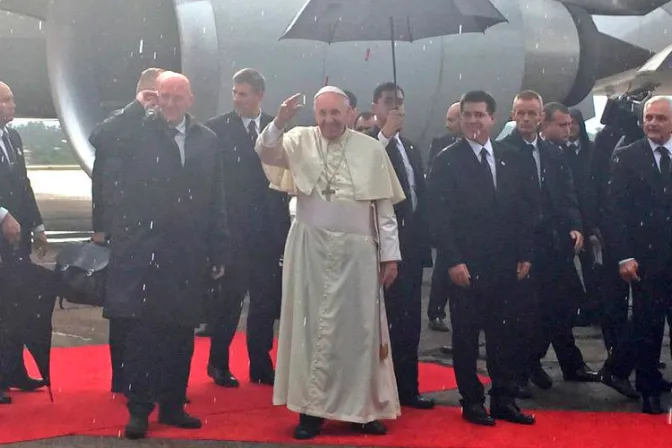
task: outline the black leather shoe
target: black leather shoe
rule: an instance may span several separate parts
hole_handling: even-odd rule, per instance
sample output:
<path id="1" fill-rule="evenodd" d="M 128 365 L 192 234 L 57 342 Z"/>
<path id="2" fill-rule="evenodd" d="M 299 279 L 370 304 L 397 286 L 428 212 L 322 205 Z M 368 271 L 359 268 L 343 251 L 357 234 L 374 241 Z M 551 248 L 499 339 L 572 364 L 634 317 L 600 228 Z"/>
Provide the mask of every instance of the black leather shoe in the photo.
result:
<path id="1" fill-rule="evenodd" d="M 128 423 L 125 428 L 125 437 L 128 439 L 135 440 L 145 438 L 148 430 L 148 417 L 137 416 L 131 415 Z"/>
<path id="2" fill-rule="evenodd" d="M 27 392 L 31 392 L 46 386 L 46 382 L 43 380 L 39 380 L 28 377 L 17 379 L 8 379 L 4 384 L 7 389 L 18 389 Z"/>
<path id="3" fill-rule="evenodd" d="M 207 369 L 207 373 L 209 377 L 213 378 L 215 384 L 222 387 L 229 388 L 238 388 L 239 384 L 238 380 L 232 375 L 230 371 L 226 370 L 219 369 L 209 365 Z"/>
<path id="4" fill-rule="evenodd" d="M 607 386 L 610 387 L 619 393 L 631 399 L 636 400 L 640 399 L 640 394 L 633 388 L 628 378 L 619 378 L 606 371 L 601 371 L 601 382 Z"/>
<path id="5" fill-rule="evenodd" d="M 7 397 L 4 393 L 0 393 L 0 405 L 11 404 L 12 402 L 12 398 L 8 396 Z"/>
<path id="6" fill-rule="evenodd" d="M 438 332 L 450 332 L 450 330 L 445 320 L 446 319 L 437 318 L 429 320 L 428 326 L 430 330 Z"/>
<path id="7" fill-rule="evenodd" d="M 600 374 L 584 364 L 584 365 L 575 371 L 570 373 L 563 373 L 563 380 L 570 382 L 601 382 Z"/>
<path id="8" fill-rule="evenodd" d="M 664 413 L 661 403 L 660 396 L 648 396 L 643 398 L 642 412 L 646 414 L 655 415 L 659 415 Z"/>
<path id="9" fill-rule="evenodd" d="M 543 390 L 547 390 L 551 388 L 553 384 L 553 382 L 548 373 L 544 371 L 540 364 L 532 368 L 530 375 L 530 380 L 534 385 Z"/>
<path id="10" fill-rule="evenodd" d="M 426 410 L 435 408 L 435 402 L 433 399 L 419 395 L 416 395 L 410 398 L 400 400 L 402 406 L 410 407 L 418 409 L 424 409 Z"/>
<path id="11" fill-rule="evenodd" d="M 363 434 L 372 435 L 376 435 L 381 436 L 387 434 L 387 427 L 381 422 L 376 420 L 365 424 L 360 424 L 354 423 L 350 426 L 355 430 Z"/>
<path id="12" fill-rule="evenodd" d="M 501 402 L 494 400 L 491 404 L 490 416 L 496 420 L 503 420 L 518 424 L 527 425 L 531 425 L 535 423 L 535 416 L 524 414 L 518 407 L 513 400 L 509 401 Z"/>
<path id="13" fill-rule="evenodd" d="M 182 410 L 177 412 L 159 412 L 159 423 L 184 429 L 200 429 L 202 426 L 201 420 L 188 414 Z"/>
<path id="14" fill-rule="evenodd" d="M 250 380 L 252 383 L 266 385 L 273 386 L 274 384 L 275 375 L 273 371 L 258 375 L 250 375 Z"/>
<path id="15" fill-rule="evenodd" d="M 312 439 L 316 437 L 320 434 L 322 425 L 325 419 L 318 417 L 311 416 L 304 414 L 300 414 L 299 420 L 299 424 L 296 428 L 294 434 L 294 438 L 298 440 L 307 440 Z"/>
<path id="16" fill-rule="evenodd" d="M 462 418 L 467 421 L 473 424 L 484 426 L 494 426 L 496 423 L 494 419 L 488 414 L 484 407 L 482 403 L 472 404 L 468 404 L 462 403 Z"/>
<path id="17" fill-rule="evenodd" d="M 524 399 L 530 399 L 534 396 L 533 395 L 530 388 L 528 383 L 526 382 L 523 383 L 521 382 L 514 387 L 513 393 L 515 398 Z"/>

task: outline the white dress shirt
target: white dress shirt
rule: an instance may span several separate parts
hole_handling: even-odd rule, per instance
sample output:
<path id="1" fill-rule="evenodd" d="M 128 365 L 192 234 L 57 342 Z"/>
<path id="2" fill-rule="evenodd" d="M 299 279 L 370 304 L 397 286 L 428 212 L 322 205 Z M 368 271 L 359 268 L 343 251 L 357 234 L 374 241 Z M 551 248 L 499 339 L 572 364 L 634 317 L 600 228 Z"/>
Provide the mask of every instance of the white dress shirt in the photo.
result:
<path id="1" fill-rule="evenodd" d="M 260 121 L 261 117 L 261 111 L 255 118 L 243 117 L 241 117 L 244 126 L 247 132 L 249 133 L 249 126 L 250 122 L 254 121 L 257 134 L 257 135 L 261 133 L 261 125 Z"/>
<path id="2" fill-rule="evenodd" d="M 486 157 L 492 173 L 493 179 L 493 184 L 497 189 L 496 160 L 495 162 L 494 151 L 490 139 L 483 145 L 468 139 L 466 139 L 473 151 L 479 163 L 481 162 L 481 153 L 482 149 L 486 149 L 487 153 Z"/>
<path id="3" fill-rule="evenodd" d="M 1 129 L 0 127 L 0 147 L 2 148 L 3 154 L 5 160 L 10 160 L 8 153 L 8 149 L 6 148 L 3 140 L 4 136 L 7 131 L 6 127 L 2 127 Z"/>
<path id="4" fill-rule="evenodd" d="M 539 142 L 539 138 L 535 137 L 534 142 L 528 142 L 523 139 L 525 143 L 534 146 L 533 154 L 533 158 L 534 158 L 537 170 L 539 185 L 541 186 L 542 182 L 541 163 L 540 157 Z"/>
<path id="5" fill-rule="evenodd" d="M 385 148 L 393 138 L 395 140 L 397 149 L 402 159 L 408 179 L 411 198 L 412 209 L 415 211 L 417 204 L 417 199 L 416 186 L 413 168 L 408 157 L 406 150 L 399 136 L 399 133 L 395 134 L 391 139 L 389 139 L 383 135 L 381 130 L 378 135 L 378 139 Z"/>
<path id="6" fill-rule="evenodd" d="M 184 166 L 185 162 L 185 150 L 186 128 L 186 116 L 179 125 L 178 124 L 175 128 L 177 132 L 174 138 L 176 143 L 178 146 L 182 165 Z"/>

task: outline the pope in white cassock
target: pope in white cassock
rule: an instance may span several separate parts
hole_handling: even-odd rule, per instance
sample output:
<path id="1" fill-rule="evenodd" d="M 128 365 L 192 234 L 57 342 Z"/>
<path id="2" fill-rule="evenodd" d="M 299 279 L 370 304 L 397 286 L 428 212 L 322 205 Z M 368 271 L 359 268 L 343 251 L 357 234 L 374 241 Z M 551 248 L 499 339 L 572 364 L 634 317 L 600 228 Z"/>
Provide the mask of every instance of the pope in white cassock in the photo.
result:
<path id="1" fill-rule="evenodd" d="M 352 428 L 368 434 L 383 435 L 387 430 L 379 419 L 395 419 L 401 414 L 389 344 L 389 335 L 381 289 L 392 284 L 397 274 L 397 263 L 401 258 L 393 204 L 404 200 L 404 194 L 383 146 L 377 140 L 346 128 L 345 123 L 350 105 L 343 90 L 329 86 L 319 90 L 314 99 L 316 127 L 297 127 L 285 132 L 286 126 L 302 105 L 300 93 L 282 103 L 276 118 L 258 137 L 256 148 L 272 188 L 297 196 L 296 216 L 288 236 L 284 257 L 282 304 L 273 402 L 301 414 L 295 433 L 296 439 L 309 439 L 319 435 L 324 418 L 354 423 Z"/>

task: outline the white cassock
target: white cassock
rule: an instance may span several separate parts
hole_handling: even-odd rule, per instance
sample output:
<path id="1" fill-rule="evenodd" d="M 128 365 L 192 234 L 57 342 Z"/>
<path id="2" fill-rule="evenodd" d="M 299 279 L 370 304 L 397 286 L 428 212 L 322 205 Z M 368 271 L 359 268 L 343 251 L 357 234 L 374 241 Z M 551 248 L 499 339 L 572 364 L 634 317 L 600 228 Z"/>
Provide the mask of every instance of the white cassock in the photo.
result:
<path id="1" fill-rule="evenodd" d="M 404 199 L 404 194 L 384 148 L 378 141 L 348 129 L 338 141 L 329 141 L 322 137 L 318 127 L 297 127 L 284 134 L 272 122 L 258 137 L 256 148 L 272 188 L 297 196 L 296 217 L 289 232 L 284 255 L 282 302 L 273 404 L 287 406 L 291 411 L 330 419 L 364 424 L 379 419 L 396 419 L 401 413 L 391 355 L 381 356 L 390 343 L 379 272 L 380 262 L 401 260 L 394 204 Z"/>

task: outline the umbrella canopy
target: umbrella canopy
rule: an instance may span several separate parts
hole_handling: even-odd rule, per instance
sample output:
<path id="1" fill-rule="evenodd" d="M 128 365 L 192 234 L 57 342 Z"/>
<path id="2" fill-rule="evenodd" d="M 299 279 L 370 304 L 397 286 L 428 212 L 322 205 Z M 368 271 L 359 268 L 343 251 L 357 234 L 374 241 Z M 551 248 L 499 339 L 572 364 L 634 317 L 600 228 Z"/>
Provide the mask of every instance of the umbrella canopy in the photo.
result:
<path id="1" fill-rule="evenodd" d="M 421 39 L 440 36 L 476 32 L 483 32 L 489 27 L 507 20 L 489 0 L 308 0 L 281 37 L 281 39 L 302 39 L 320 41 L 328 43 L 351 41 L 372 41 L 387 40 L 412 42 Z"/>

